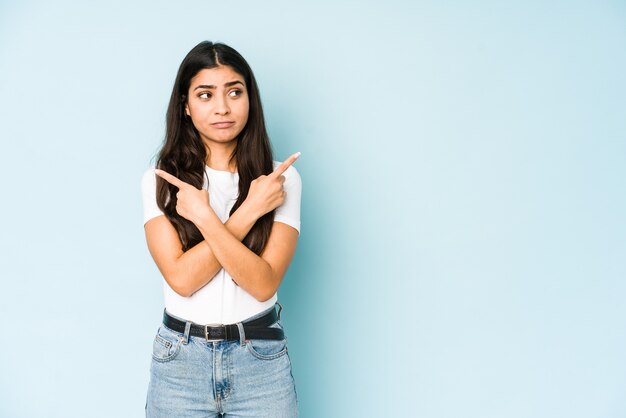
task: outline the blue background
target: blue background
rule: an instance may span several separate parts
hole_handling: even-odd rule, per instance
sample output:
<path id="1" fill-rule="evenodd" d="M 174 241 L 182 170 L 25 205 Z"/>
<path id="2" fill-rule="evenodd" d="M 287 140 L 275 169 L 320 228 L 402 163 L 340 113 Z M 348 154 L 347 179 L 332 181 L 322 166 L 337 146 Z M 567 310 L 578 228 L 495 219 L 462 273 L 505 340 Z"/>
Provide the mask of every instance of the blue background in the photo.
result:
<path id="1" fill-rule="evenodd" d="M 626 307 L 626 220 L 626 4 L 617 1 L 448 1 L 240 2 L 184 1 L 86 2 L 4 1 L 0 3 L 0 98 L 2 204 L 0 322 L 0 417 L 143 417 L 153 337 L 160 322 L 163 300 L 161 278 L 146 248 L 139 179 L 162 143 L 165 110 L 178 65 L 186 53 L 201 40 L 223 41 L 238 49 L 256 71 L 277 160 L 301 150 L 297 166 L 303 180 L 302 231 L 295 258 L 279 292 L 303 417 L 626 417 Z"/>

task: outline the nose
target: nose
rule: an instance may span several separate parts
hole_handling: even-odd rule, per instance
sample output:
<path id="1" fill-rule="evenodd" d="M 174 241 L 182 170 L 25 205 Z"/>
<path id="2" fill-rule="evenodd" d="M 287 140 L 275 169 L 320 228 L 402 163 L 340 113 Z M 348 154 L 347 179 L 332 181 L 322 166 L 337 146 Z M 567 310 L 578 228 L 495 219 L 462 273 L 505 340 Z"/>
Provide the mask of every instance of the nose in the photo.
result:
<path id="1" fill-rule="evenodd" d="M 216 98 L 215 103 L 215 108 L 214 110 L 215 114 L 224 115 L 230 113 L 230 109 L 227 100 L 224 96 L 220 96 Z"/>

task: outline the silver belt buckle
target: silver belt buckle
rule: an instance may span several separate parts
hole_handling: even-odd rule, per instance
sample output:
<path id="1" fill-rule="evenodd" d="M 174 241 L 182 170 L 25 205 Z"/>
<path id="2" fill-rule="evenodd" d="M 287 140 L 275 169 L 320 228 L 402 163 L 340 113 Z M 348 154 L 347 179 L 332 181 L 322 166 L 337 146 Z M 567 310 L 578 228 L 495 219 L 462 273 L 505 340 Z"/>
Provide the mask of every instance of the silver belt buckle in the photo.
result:
<path id="1" fill-rule="evenodd" d="M 209 339 L 208 330 L 209 327 L 214 328 L 218 328 L 220 327 L 225 328 L 225 325 L 223 324 L 207 324 L 204 326 L 205 338 L 207 342 L 212 342 L 223 341 L 226 339 L 222 338 L 214 339 Z"/>

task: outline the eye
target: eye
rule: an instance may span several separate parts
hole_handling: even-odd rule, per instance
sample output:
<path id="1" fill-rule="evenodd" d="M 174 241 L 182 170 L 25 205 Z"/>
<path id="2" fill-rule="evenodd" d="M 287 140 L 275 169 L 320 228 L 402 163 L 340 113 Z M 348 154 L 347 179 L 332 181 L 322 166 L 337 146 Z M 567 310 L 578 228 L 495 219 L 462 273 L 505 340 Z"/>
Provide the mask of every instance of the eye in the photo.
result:
<path id="1" fill-rule="evenodd" d="M 198 95 L 198 97 L 201 99 L 209 99 L 211 97 L 211 93 L 209 92 L 203 92 Z"/>
<path id="2" fill-rule="evenodd" d="M 232 97 L 237 97 L 241 95 L 242 93 L 242 91 L 238 89 L 233 89 L 227 94 Z"/>

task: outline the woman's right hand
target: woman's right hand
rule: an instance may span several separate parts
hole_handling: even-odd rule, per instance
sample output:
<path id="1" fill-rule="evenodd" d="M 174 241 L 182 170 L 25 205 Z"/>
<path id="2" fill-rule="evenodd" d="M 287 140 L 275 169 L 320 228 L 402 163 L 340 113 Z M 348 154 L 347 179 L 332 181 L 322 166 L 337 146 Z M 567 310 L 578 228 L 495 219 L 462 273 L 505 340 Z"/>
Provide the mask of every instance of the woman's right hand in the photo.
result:
<path id="1" fill-rule="evenodd" d="M 285 178 L 282 174 L 294 163 L 301 153 L 297 152 L 291 156 L 277 167 L 273 172 L 268 175 L 262 175 L 255 179 L 251 182 L 248 194 L 243 204 L 249 205 L 259 218 L 283 204 L 287 193 L 283 189 L 283 185 Z"/>

